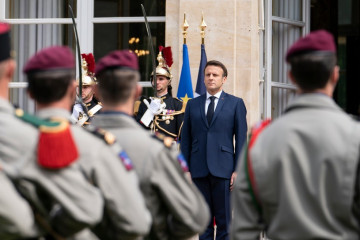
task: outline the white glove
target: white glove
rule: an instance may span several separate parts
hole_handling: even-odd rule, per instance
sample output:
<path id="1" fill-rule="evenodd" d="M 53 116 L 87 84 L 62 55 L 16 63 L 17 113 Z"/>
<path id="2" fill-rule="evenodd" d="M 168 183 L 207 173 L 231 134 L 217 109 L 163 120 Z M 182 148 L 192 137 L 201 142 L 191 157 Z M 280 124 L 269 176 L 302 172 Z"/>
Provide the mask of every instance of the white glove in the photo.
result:
<path id="1" fill-rule="evenodd" d="M 71 119 L 72 123 L 76 124 L 81 126 L 87 121 L 88 117 L 85 113 L 80 103 L 76 103 L 73 108 L 73 112 L 71 116 Z M 82 118 L 80 119 L 79 120 L 79 115 L 82 114 Z"/>
<path id="2" fill-rule="evenodd" d="M 143 101 L 148 108 L 140 120 L 146 127 L 149 127 L 155 116 L 161 113 L 165 109 L 166 105 L 165 103 L 161 103 L 161 99 L 157 98 L 152 98 L 151 96 L 151 101 L 150 105 L 149 103 L 145 98 Z"/>
<path id="3" fill-rule="evenodd" d="M 83 113 L 83 108 L 82 110 L 81 104 L 77 103 L 73 106 L 73 111 L 71 116 L 71 120 L 73 123 L 77 123 L 79 115 L 79 113 Z"/>
<path id="4" fill-rule="evenodd" d="M 145 104 L 148 108 L 154 115 L 158 115 L 159 114 L 165 109 L 166 105 L 164 102 L 162 103 L 160 98 L 156 98 L 150 97 L 151 101 L 150 105 L 149 102 L 145 99 L 143 100 Z"/>

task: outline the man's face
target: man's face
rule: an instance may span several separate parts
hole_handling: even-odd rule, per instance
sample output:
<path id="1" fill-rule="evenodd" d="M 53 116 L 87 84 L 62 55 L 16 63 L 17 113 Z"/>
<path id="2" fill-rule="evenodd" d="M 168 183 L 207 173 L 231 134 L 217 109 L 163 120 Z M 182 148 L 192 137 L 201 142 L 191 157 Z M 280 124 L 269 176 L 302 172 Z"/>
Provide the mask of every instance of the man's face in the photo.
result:
<path id="1" fill-rule="evenodd" d="M 157 84 L 156 88 L 157 86 L 157 95 L 160 96 L 165 95 L 167 92 L 167 88 L 169 84 L 169 79 L 164 76 L 158 75 L 156 77 Z"/>
<path id="2" fill-rule="evenodd" d="M 209 93 L 213 95 L 222 90 L 222 87 L 225 82 L 227 78 L 225 77 L 223 77 L 223 71 L 221 67 L 209 65 L 209 66 L 206 67 L 205 72 L 204 82 L 207 90 Z"/>
<path id="3" fill-rule="evenodd" d="M 82 88 L 82 96 L 81 96 L 85 104 L 86 103 L 87 103 L 91 101 L 93 97 L 94 93 L 94 85 L 83 85 Z M 79 89 L 78 90 L 79 92 Z"/>

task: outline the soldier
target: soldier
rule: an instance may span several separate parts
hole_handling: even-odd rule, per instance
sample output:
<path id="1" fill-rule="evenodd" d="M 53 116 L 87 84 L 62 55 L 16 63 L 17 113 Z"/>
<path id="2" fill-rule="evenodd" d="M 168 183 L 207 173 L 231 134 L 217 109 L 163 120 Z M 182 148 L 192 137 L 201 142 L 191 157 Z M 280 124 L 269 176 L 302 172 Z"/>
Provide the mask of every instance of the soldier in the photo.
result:
<path id="1" fill-rule="evenodd" d="M 70 127 L 70 132 L 73 137 L 77 147 L 78 157 L 78 161 L 81 169 L 89 181 L 99 188 L 105 200 L 104 217 L 101 224 L 93 230 L 102 239 L 134 239 L 145 234 L 149 231 L 151 220 L 150 212 L 146 209 L 145 203 L 139 188 L 138 180 L 135 173 L 132 169 L 132 163 L 113 136 L 105 131 L 93 129 L 91 133 L 80 127 L 74 125 Z M 37 115 L 42 119 L 56 119 L 65 121 L 69 121 L 71 117 L 70 110 L 76 94 L 76 84 L 74 76 L 74 57 L 70 49 L 66 47 L 57 46 L 44 49 L 31 58 L 27 63 L 24 69 L 29 83 L 28 90 L 29 94 L 36 101 L 38 109 Z M 61 152 L 61 154 L 70 154 L 70 149 L 66 152 Z"/>
<path id="2" fill-rule="evenodd" d="M 113 52 L 102 58 L 98 63 L 96 70 L 96 75 L 99 81 L 98 88 L 99 96 L 103 104 L 103 110 L 92 123 L 95 126 L 104 128 L 114 133 L 121 144 L 134 162 L 135 169 L 140 179 L 141 188 L 146 200 L 148 209 L 152 212 L 153 222 L 150 234 L 146 237 L 153 240 L 162 239 L 183 239 L 202 232 L 209 221 L 209 211 L 206 203 L 199 191 L 185 177 L 184 172 L 187 168 L 184 158 L 176 149 L 171 148 L 172 138 L 163 136 L 158 132 L 156 136 L 142 128 L 133 118 L 134 102 L 141 93 L 141 86 L 137 84 L 140 78 L 137 56 L 127 50 Z"/>
<path id="3" fill-rule="evenodd" d="M 172 97 L 172 85 L 171 87 L 172 76 L 170 70 L 172 64 L 171 47 L 162 48 L 161 46 L 157 59 L 159 63 L 156 69 L 156 78 L 157 84 L 155 89 L 157 98 L 144 99 L 140 104 L 136 118 L 136 120 L 142 124 L 146 128 L 163 134 L 174 139 L 176 141 L 179 139 L 183 122 L 185 106 L 179 99 Z M 153 76 L 154 72 L 150 75 Z M 164 56 L 163 58 L 162 52 Z"/>
<path id="4" fill-rule="evenodd" d="M 293 83 L 297 85 L 298 95 L 286 109 L 284 115 L 271 123 L 266 122 L 253 129 L 249 143 L 249 147 L 243 151 L 235 184 L 232 202 L 234 207 L 234 217 L 231 233 L 231 239 L 258 239 L 261 231 L 266 229 L 267 235 L 270 239 L 303 240 L 318 239 L 341 240 L 359 239 L 360 199 L 359 170 L 360 148 L 360 124 L 354 120 L 340 109 L 332 99 L 332 95 L 339 77 L 339 68 L 336 64 L 336 49 L 333 36 L 325 30 L 319 30 L 311 33 L 294 43 L 287 52 L 286 60 L 291 66 L 289 76 Z"/>
<path id="5" fill-rule="evenodd" d="M 26 196 L 28 200 L 36 200 L 31 202 L 39 226 L 47 233 L 51 232 L 57 235 L 69 236 L 84 228 L 95 224 L 101 220 L 103 209 L 103 201 L 99 191 L 86 180 L 75 163 L 55 169 L 49 169 L 37 161 L 36 152 L 43 146 L 36 140 L 40 137 L 38 129 L 24 122 L 33 122 L 39 120 L 23 113 L 21 119 L 14 116 L 23 112 L 16 109 L 8 102 L 9 96 L 8 84 L 11 80 L 15 69 L 15 62 L 10 57 L 10 26 L 0 22 L 0 144 L 0 158 L 1 174 L 5 174 L 15 182 L 23 195 L 29 192 L 25 189 L 31 189 L 31 197 Z M 29 206 L 14 192 L 14 188 L 7 182 L 5 177 L 1 176 L 2 186 L 0 218 L 5 220 L 1 222 L 0 233 L 1 239 L 13 239 L 12 234 L 16 237 L 34 237 L 41 234 L 34 225 L 34 220 Z M 63 223 L 70 224 L 71 228 L 67 228 Z M 5 204 L 11 200 L 13 205 Z M 45 156 L 46 160 L 53 156 Z M 13 219 L 6 220 L 10 215 Z M 65 157 L 60 159 L 66 161 Z M 47 122 L 42 120 L 42 124 Z"/>
<path id="6" fill-rule="evenodd" d="M 81 54 L 82 58 L 82 96 L 80 96 L 82 100 L 85 105 L 81 104 L 80 101 L 76 101 L 72 109 L 72 118 L 73 122 L 81 126 L 87 126 L 96 113 L 98 113 L 102 107 L 101 104 L 96 97 L 94 93 L 94 89 L 97 83 L 96 78 L 94 74 L 95 68 L 95 60 L 93 54 L 89 53 L 90 54 Z M 77 84 L 79 87 L 79 79 L 77 79 Z"/>

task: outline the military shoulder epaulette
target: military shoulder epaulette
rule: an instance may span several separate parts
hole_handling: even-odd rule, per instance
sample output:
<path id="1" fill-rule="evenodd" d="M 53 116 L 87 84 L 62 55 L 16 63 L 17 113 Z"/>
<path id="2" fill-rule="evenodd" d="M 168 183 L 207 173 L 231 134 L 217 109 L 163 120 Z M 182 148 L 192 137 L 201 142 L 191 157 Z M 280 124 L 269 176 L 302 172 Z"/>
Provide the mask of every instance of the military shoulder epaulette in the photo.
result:
<path id="1" fill-rule="evenodd" d="M 125 151 L 124 151 L 120 145 L 116 143 L 116 136 L 111 133 L 101 128 L 95 127 L 93 125 L 89 125 L 86 129 L 87 131 L 91 133 L 95 136 L 101 139 L 113 150 L 124 165 L 125 169 L 128 171 L 133 170 L 134 166 L 132 162 Z"/>
<path id="2" fill-rule="evenodd" d="M 63 168 L 68 166 L 78 159 L 78 152 L 77 147 L 71 133 L 69 121 L 65 119 L 56 119 L 44 120 L 32 115 L 26 113 L 19 108 L 15 110 L 15 116 L 23 121 L 32 125 L 39 129 L 40 134 L 39 135 L 37 149 L 37 156 L 38 164 L 45 168 L 54 169 L 58 169 Z"/>
<path id="3" fill-rule="evenodd" d="M 170 148 L 171 147 L 174 140 L 173 139 L 173 138 L 165 136 L 165 135 L 158 132 L 155 132 L 152 136 L 153 138 L 158 140 L 162 142 L 163 142 L 164 145 L 168 148 Z"/>
<path id="4" fill-rule="evenodd" d="M 116 137 L 111 133 L 101 128 L 95 127 L 92 125 L 88 125 L 90 126 L 87 126 L 86 130 L 102 140 L 108 145 L 113 145 L 115 143 L 116 139 Z"/>
<path id="5" fill-rule="evenodd" d="M 32 125 L 38 128 L 42 126 L 51 127 L 56 127 L 60 125 L 62 123 L 57 121 L 52 121 L 41 119 L 33 115 L 27 113 L 22 110 L 23 109 L 18 108 L 16 109 L 15 110 L 15 116 L 23 121 Z"/>

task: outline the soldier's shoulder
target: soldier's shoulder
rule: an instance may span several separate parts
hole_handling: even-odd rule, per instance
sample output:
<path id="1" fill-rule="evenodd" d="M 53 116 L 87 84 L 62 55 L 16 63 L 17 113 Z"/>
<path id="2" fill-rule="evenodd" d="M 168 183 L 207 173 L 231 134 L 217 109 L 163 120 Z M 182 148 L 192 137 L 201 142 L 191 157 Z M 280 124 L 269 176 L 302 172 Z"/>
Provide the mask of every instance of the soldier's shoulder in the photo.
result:
<path id="1" fill-rule="evenodd" d="M 178 105 L 182 105 L 183 104 L 183 100 L 176 97 L 174 97 L 172 98 L 174 103 Z"/>
<path id="2" fill-rule="evenodd" d="M 173 97 L 173 99 L 177 102 L 183 103 L 183 100 L 180 99 L 176 97 Z"/>
<path id="3" fill-rule="evenodd" d="M 46 120 L 39 118 L 38 117 L 31 114 L 25 112 L 21 109 L 20 108 L 16 108 L 14 112 L 15 118 L 19 120 L 21 120 L 19 121 L 25 124 L 21 126 L 28 126 L 30 125 L 36 128 L 45 127 L 57 127 L 59 124 L 59 122 L 57 122 Z"/>
<path id="4" fill-rule="evenodd" d="M 175 108 L 175 110 L 179 111 L 180 110 L 183 108 L 183 105 L 187 105 L 183 102 L 184 101 L 176 97 L 172 98 L 174 99 L 173 101 L 175 105 L 176 110 Z"/>
<path id="5" fill-rule="evenodd" d="M 164 134 L 158 132 L 154 132 L 156 133 L 151 134 L 152 139 L 153 139 L 160 143 L 167 148 L 171 149 L 174 140 L 173 139 L 173 138 L 165 136 Z"/>
<path id="6" fill-rule="evenodd" d="M 97 139 L 100 140 L 107 145 L 112 145 L 115 143 L 116 139 L 115 135 L 108 131 L 102 128 L 96 127 L 90 124 L 86 129 L 85 127 L 85 132 L 89 133 L 91 135 Z"/>

